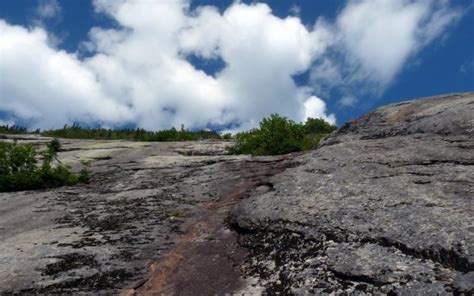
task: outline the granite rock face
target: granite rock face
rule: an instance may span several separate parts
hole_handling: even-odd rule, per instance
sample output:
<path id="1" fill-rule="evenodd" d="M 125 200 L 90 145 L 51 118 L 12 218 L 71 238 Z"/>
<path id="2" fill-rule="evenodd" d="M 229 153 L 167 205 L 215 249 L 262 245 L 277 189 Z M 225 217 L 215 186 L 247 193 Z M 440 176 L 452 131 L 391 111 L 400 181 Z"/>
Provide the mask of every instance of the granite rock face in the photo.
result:
<path id="1" fill-rule="evenodd" d="M 224 150 L 231 142 L 209 141 L 174 143 L 145 143 L 118 141 L 61 140 L 63 147 L 58 158 L 77 172 L 81 169 L 81 161 L 90 161 L 91 184 L 46 190 L 0 194 L 0 295 L 50 294 L 197 295 L 260 293 L 288 295 L 328 294 L 339 295 L 389 294 L 396 295 L 471 295 L 474 288 L 474 93 L 466 93 L 428 98 L 387 106 L 347 124 L 327 138 L 317 150 L 274 157 L 228 156 Z M 18 135 L 18 142 L 43 146 L 51 139 Z M 1 136 L 0 140 L 11 141 L 13 136 Z"/>
<path id="2" fill-rule="evenodd" d="M 212 141 L 156 143 L 59 139 L 62 144 L 59 160 L 78 172 L 82 167 L 81 162 L 90 161 L 91 183 L 47 190 L 0 193 L 0 295 L 103 294 L 163 294 L 208 295 L 240 289 L 247 284 L 240 271 L 240 264 L 248 255 L 248 251 L 238 243 L 238 233 L 231 230 L 226 221 L 232 207 L 255 190 L 263 193 L 267 188 L 265 180 L 292 165 L 291 157 L 258 157 L 225 155 L 226 149 L 232 142 Z M 2 140 L 43 147 L 52 139 L 32 136 L 6 136 Z"/>
<path id="3" fill-rule="evenodd" d="M 287 293 L 361 293 L 417 295 L 470 294 L 474 292 L 474 93 L 434 97 L 386 106 L 357 120 L 348 123 L 324 141 L 320 148 L 297 158 L 301 164 L 271 178 L 272 190 L 263 194 L 257 194 L 241 202 L 232 212 L 231 222 L 242 234 L 242 243 L 252 250 L 253 260 L 248 260 L 245 266 L 248 274 L 259 277 L 268 291 Z"/>

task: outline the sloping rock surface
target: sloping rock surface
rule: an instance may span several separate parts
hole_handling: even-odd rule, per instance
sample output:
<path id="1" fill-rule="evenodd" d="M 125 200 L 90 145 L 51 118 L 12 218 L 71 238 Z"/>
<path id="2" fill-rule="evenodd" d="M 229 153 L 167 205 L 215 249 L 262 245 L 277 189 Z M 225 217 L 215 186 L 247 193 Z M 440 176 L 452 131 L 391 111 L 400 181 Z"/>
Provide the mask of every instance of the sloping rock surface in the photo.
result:
<path id="1" fill-rule="evenodd" d="M 84 162 L 88 162 L 92 180 L 90 184 L 44 190 L 7 193 L 0 193 L 0 295 L 101 294 L 122 294 L 208 295 L 241 289 L 248 283 L 241 275 L 240 264 L 250 253 L 238 243 L 238 233 L 229 228 L 227 219 L 233 206 L 254 191 L 261 192 L 268 190 L 266 179 L 293 165 L 292 156 L 269 157 L 229 156 L 225 148 L 233 142 L 212 141 L 157 143 L 60 139 L 62 146 L 58 160 L 78 172 Z M 52 139 L 33 136 L 18 136 L 4 135 L 1 140 L 34 145 L 41 149 Z"/>
<path id="2" fill-rule="evenodd" d="M 91 184 L 30 192 L 0 193 L 0 295 L 46 294 L 205 295 L 237 293 L 362 295 L 366 294 L 435 295 L 470 295 L 474 291 L 474 93 L 434 97 L 387 106 L 347 124 L 326 139 L 318 150 L 275 157 L 225 156 L 225 148 L 230 142 L 208 141 L 177 143 L 143 143 L 120 141 L 61 140 L 63 147 L 59 160 L 79 172 L 82 161 L 89 161 L 92 178 Z M 51 139 L 18 135 L 18 142 L 43 146 Z M 12 141 L 13 136 L 1 136 L 0 140 Z"/>
<path id="3" fill-rule="evenodd" d="M 361 293 L 417 295 L 473 294 L 474 287 L 474 94 L 442 96 L 390 105 L 347 124 L 325 140 L 320 148 L 298 158 L 301 164 L 271 178 L 272 191 L 247 198 L 233 210 L 231 222 L 243 234 L 242 243 L 252 250 L 253 257 L 246 264 L 248 274 L 257 275 L 269 292 L 296 293 Z"/>

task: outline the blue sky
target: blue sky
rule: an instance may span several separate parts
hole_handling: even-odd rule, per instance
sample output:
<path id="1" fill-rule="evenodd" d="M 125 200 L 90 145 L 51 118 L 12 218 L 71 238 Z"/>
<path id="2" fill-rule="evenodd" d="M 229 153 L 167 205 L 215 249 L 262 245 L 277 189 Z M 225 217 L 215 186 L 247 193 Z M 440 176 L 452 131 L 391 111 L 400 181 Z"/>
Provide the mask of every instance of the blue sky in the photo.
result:
<path id="1" fill-rule="evenodd" d="M 322 117 L 340 125 L 379 106 L 410 98 L 474 90 L 474 2 L 467 0 L 361 0 L 347 1 L 279 0 L 257 1 L 206 0 L 186 1 L 112 0 L 42 0 L 0 0 L 0 123 L 14 123 L 43 128 L 59 127 L 68 122 L 115 127 L 127 125 L 156 129 L 184 124 L 191 128 L 209 127 L 236 130 L 254 127 L 262 117 L 277 112 L 300 122 L 308 117 Z"/>

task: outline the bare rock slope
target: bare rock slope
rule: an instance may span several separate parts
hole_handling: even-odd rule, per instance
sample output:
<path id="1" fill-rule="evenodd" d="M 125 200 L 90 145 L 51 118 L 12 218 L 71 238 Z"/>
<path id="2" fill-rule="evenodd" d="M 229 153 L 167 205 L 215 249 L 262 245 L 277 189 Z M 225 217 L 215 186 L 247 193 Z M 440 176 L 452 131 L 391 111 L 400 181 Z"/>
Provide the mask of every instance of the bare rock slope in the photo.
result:
<path id="1" fill-rule="evenodd" d="M 167 143 L 147 143 L 120 141 L 94 141 L 61 139 L 62 150 L 59 154 L 60 161 L 78 171 L 83 161 L 90 161 L 91 184 L 45 190 L 10 193 L 0 193 L 0 295 L 79 294 L 161 294 L 207 295 L 240 289 L 247 284 L 240 271 L 240 264 L 248 255 L 248 251 L 238 243 L 238 233 L 230 230 L 226 221 L 233 206 L 255 189 L 265 190 L 267 179 L 291 165 L 290 156 L 253 158 L 248 156 L 233 156 L 225 155 L 230 142 L 210 141 Z M 30 136 L 3 136 L 4 140 L 43 146 L 52 139 Z"/>
<path id="2" fill-rule="evenodd" d="M 178 143 L 139 143 L 120 141 L 61 140 L 64 149 L 58 154 L 61 161 L 78 171 L 82 160 L 91 161 L 92 183 L 85 185 L 48 190 L 0 194 L 0 294 L 121 294 L 208 295 L 231 293 L 332 294 L 470 295 L 474 289 L 474 93 L 434 97 L 387 106 L 347 124 L 325 140 L 321 147 L 314 151 L 275 157 L 225 156 L 229 142 L 209 141 Z M 49 138 L 19 137 L 20 142 L 44 145 Z"/>
<path id="3" fill-rule="evenodd" d="M 324 141 L 321 148 L 299 157 L 301 164 L 271 178 L 274 190 L 245 200 L 233 211 L 232 222 L 246 237 L 245 244 L 250 247 L 256 260 L 248 261 L 247 269 L 259 275 L 268 289 L 288 293 L 342 293 L 453 294 L 474 292 L 474 97 L 472 93 L 437 97 L 391 105 L 380 109 L 344 126 Z"/>

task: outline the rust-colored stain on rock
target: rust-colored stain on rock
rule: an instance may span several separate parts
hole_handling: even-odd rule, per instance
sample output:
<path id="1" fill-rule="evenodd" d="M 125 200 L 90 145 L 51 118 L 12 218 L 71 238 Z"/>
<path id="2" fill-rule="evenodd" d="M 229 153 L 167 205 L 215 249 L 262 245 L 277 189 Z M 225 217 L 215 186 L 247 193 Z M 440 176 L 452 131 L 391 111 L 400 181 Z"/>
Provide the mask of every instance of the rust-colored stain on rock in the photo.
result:
<path id="1" fill-rule="evenodd" d="M 264 183 L 266 179 L 276 171 L 281 171 L 286 165 L 270 166 L 269 162 L 246 168 L 246 174 L 237 180 L 214 201 L 202 203 L 198 208 L 196 218 L 188 224 L 186 232 L 177 239 L 175 245 L 158 261 L 151 264 L 149 268 L 149 278 L 139 283 L 133 288 L 124 290 L 120 295 L 213 295 L 217 293 L 230 293 L 239 289 L 243 286 L 240 268 L 240 264 L 248 254 L 246 250 L 238 244 L 238 234 L 227 227 L 225 221 L 233 205 L 241 199 L 248 193 Z"/>

